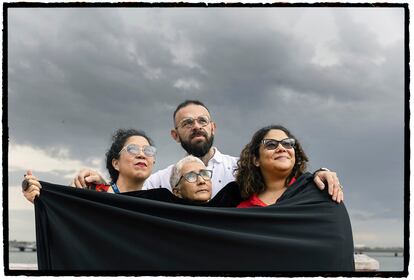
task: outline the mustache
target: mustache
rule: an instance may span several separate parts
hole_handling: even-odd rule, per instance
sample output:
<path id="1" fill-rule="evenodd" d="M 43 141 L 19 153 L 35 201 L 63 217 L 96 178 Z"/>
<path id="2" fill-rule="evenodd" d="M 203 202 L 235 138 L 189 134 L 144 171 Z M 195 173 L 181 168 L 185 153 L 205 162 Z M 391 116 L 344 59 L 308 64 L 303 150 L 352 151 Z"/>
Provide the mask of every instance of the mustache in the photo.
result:
<path id="1" fill-rule="evenodd" d="M 203 130 L 195 130 L 197 131 L 193 131 L 190 136 L 190 138 L 193 138 L 199 136 L 204 136 L 206 138 L 208 137 L 207 132 L 206 132 Z"/>

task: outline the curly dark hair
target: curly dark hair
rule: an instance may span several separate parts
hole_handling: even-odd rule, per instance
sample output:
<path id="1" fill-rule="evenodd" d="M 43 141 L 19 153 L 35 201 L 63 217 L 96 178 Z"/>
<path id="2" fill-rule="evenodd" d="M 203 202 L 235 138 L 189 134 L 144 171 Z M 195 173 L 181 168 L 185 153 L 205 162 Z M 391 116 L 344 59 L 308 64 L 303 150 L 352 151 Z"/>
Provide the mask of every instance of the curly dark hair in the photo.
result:
<path id="1" fill-rule="evenodd" d="M 260 168 L 254 165 L 254 159 L 259 157 L 259 147 L 266 134 L 271 130 L 282 130 L 291 138 L 295 139 L 296 142 L 294 147 L 295 151 L 295 164 L 291 172 L 287 178 L 285 184 L 288 185 L 292 178 L 301 176 L 306 171 L 308 159 L 299 142 L 290 132 L 288 129 L 280 125 L 271 125 L 262 128 L 255 133 L 250 141 L 241 152 L 237 165 L 236 180 L 240 188 L 241 196 L 246 199 L 251 195 L 263 192 L 266 188 L 263 177 L 261 173 Z"/>
<path id="2" fill-rule="evenodd" d="M 116 182 L 120 173 L 113 167 L 112 162 L 113 159 L 119 159 L 119 153 L 125 144 L 128 138 L 132 136 L 139 136 L 143 137 L 148 141 L 151 146 L 153 146 L 153 142 L 144 132 L 140 130 L 130 129 L 119 129 L 115 131 L 112 137 L 112 143 L 110 149 L 106 153 L 106 167 L 108 171 L 111 178 L 111 183 Z"/>

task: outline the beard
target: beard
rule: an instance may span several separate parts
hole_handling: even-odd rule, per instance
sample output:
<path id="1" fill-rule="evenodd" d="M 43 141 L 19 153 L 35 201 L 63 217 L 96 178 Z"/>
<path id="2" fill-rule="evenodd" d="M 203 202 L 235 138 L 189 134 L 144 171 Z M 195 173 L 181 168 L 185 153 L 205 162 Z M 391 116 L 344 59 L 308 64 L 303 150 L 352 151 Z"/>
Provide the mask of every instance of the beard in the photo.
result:
<path id="1" fill-rule="evenodd" d="M 208 153 L 213 144 L 214 140 L 214 136 L 213 133 L 209 138 L 206 132 L 202 130 L 199 130 L 192 133 L 189 138 L 189 141 L 186 141 L 180 138 L 181 145 L 184 150 L 189 154 L 199 158 L 202 157 Z M 192 138 L 196 136 L 200 136 L 200 135 L 204 136 L 206 140 L 207 141 L 202 141 L 195 143 L 191 143 Z"/>

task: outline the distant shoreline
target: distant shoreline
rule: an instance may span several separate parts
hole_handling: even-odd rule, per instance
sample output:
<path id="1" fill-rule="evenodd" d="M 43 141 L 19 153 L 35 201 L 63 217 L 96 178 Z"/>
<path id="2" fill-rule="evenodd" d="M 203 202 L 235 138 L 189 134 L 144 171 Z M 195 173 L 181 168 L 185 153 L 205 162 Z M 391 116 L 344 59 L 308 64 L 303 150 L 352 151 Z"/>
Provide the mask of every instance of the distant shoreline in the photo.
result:
<path id="1" fill-rule="evenodd" d="M 404 252 L 404 248 L 400 246 L 378 247 L 380 246 L 362 246 L 364 247 L 359 246 L 355 246 L 354 249 L 355 252 L 395 252 L 399 253 Z M 32 244 L 36 245 L 36 241 L 24 241 L 13 240 L 9 241 L 9 251 L 15 244 L 19 243 L 23 243 Z"/>

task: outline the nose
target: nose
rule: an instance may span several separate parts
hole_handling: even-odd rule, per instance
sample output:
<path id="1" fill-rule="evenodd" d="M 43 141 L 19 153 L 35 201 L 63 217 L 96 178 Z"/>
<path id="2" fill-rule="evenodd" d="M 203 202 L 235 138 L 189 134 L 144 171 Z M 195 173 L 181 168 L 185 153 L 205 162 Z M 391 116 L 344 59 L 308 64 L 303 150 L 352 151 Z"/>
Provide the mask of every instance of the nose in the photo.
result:
<path id="1" fill-rule="evenodd" d="M 202 127 L 199 123 L 198 120 L 194 120 L 193 126 L 193 130 L 194 129 L 198 130 L 199 129 Z"/>
<path id="2" fill-rule="evenodd" d="M 287 151 L 286 150 L 286 148 L 281 145 L 283 144 L 279 143 L 278 144 L 275 150 L 277 152 Z"/>
<path id="3" fill-rule="evenodd" d="M 134 156 L 137 158 L 146 158 L 146 156 L 143 149 L 141 148 L 137 154 Z"/>
<path id="4" fill-rule="evenodd" d="M 197 176 L 197 184 L 205 184 L 206 182 L 204 178 L 202 176 L 198 175 Z"/>

